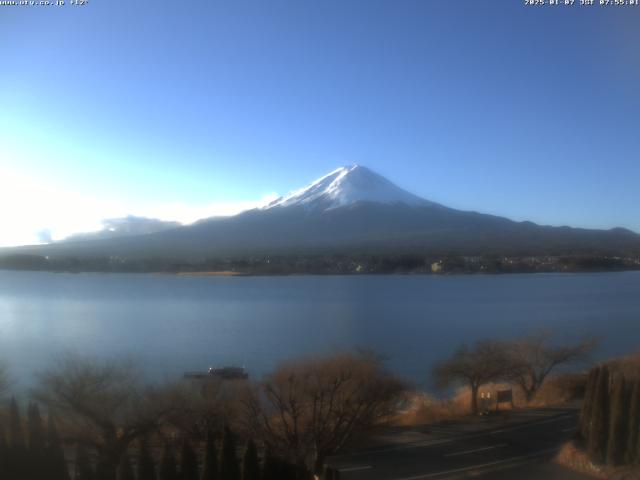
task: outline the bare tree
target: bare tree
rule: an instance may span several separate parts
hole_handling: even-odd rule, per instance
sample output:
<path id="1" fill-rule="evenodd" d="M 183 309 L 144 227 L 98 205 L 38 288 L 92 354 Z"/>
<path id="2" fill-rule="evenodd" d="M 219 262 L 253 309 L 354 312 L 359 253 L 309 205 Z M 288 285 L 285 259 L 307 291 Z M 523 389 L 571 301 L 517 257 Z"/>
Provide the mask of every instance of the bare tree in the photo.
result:
<path id="1" fill-rule="evenodd" d="M 484 384 L 498 380 L 506 376 L 508 372 L 508 353 L 504 343 L 486 340 L 477 342 L 474 349 L 470 349 L 465 345 L 460 347 L 451 358 L 436 365 L 433 371 L 433 375 L 439 388 L 446 388 L 455 384 L 463 384 L 469 386 L 471 393 L 471 413 L 478 414 L 478 390 Z"/>
<path id="2" fill-rule="evenodd" d="M 335 356 L 282 365 L 247 397 L 246 404 L 251 428 L 264 439 L 267 447 L 300 466 L 305 466 L 320 471 L 326 457 L 339 451 L 354 435 L 361 433 L 382 420 L 395 410 L 403 397 L 404 384 L 383 369 L 380 360 L 370 355 L 341 354 Z"/>
<path id="3" fill-rule="evenodd" d="M 585 360 L 596 346 L 596 342 L 591 339 L 584 339 L 574 344 L 568 345 L 551 344 L 552 336 L 550 332 L 544 331 L 527 336 L 507 344 L 509 359 L 509 370 L 508 379 L 518 385 L 523 392 L 527 401 L 531 401 L 551 372 L 559 366 Z"/>
<path id="4" fill-rule="evenodd" d="M 90 447 L 99 454 L 99 467 L 103 469 L 104 478 L 115 478 L 115 470 L 121 456 L 133 440 L 154 429 L 165 410 L 166 406 L 158 392 L 140 387 L 136 370 L 130 362 L 123 361 L 103 362 L 73 356 L 69 356 L 60 360 L 50 369 L 39 375 L 39 385 L 34 391 L 34 397 L 51 409 L 61 413 L 60 417 L 64 422 L 66 440 Z"/>
<path id="5" fill-rule="evenodd" d="M 164 418 L 165 422 L 192 437 L 204 438 L 210 432 L 222 432 L 225 426 L 235 422 L 242 412 L 243 407 L 239 399 L 244 396 L 246 388 L 246 382 L 241 380 L 230 381 L 214 377 L 202 380 L 192 381 L 183 381 L 173 384 L 166 385 L 164 389 L 165 403 L 170 406 Z"/>

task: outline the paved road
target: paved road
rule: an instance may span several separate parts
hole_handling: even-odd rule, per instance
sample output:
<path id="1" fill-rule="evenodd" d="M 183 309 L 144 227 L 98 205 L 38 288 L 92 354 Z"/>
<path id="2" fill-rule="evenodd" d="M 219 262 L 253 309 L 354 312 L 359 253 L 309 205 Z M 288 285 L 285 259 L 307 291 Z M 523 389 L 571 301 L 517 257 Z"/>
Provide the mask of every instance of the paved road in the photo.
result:
<path id="1" fill-rule="evenodd" d="M 577 421 L 576 410 L 540 409 L 513 412 L 506 417 L 483 419 L 466 422 L 451 422 L 417 430 L 397 429 L 380 438 L 375 446 L 329 459 L 328 464 L 339 469 L 343 480 L 443 480 L 472 476 L 485 480 L 510 479 L 579 480 L 587 478 L 549 463 L 558 448 L 574 434 Z"/>

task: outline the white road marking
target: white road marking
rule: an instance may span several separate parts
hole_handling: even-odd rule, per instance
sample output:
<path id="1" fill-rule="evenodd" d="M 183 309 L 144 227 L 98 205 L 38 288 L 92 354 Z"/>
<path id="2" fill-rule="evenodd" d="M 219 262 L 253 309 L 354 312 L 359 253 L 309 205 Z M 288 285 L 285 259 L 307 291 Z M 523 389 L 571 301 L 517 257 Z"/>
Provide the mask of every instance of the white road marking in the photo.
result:
<path id="1" fill-rule="evenodd" d="M 505 428 L 475 435 L 463 437 L 457 437 L 462 439 L 467 438 L 473 438 L 489 434 L 503 433 L 525 428 L 531 427 L 543 424 L 566 420 L 572 417 L 569 415 L 563 415 L 558 417 L 552 418 L 545 420 L 537 421 L 533 423 L 527 423 Z"/>
<path id="2" fill-rule="evenodd" d="M 450 443 L 455 441 L 471 439 L 482 437 L 499 433 L 503 433 L 544 424 L 567 420 L 573 416 L 570 414 L 562 414 L 562 415 L 533 423 L 517 424 L 511 427 L 504 428 L 499 430 L 480 432 L 473 434 L 458 436 L 448 439 L 437 440 L 413 443 L 392 447 L 368 450 L 357 452 L 333 456 L 334 459 L 358 457 L 367 455 L 412 449 L 434 446 Z"/>
<path id="3" fill-rule="evenodd" d="M 508 445 L 506 444 L 498 444 L 500 445 L 496 445 L 485 447 L 469 450 L 458 452 L 442 455 L 445 457 L 451 457 L 464 455 L 479 452 L 490 450 L 497 448 L 505 447 Z"/>
<path id="4" fill-rule="evenodd" d="M 563 432 L 567 432 L 574 431 L 577 429 L 574 427 L 570 427 L 572 428 L 566 428 L 561 431 Z"/>
<path id="5" fill-rule="evenodd" d="M 511 415 L 524 416 L 532 416 L 551 417 L 553 416 L 557 413 L 550 413 L 530 412 L 514 412 L 516 413 L 511 413 Z"/>
<path id="6" fill-rule="evenodd" d="M 373 468 L 371 465 L 365 465 L 363 466 L 358 466 L 341 468 L 337 469 L 341 472 L 351 472 L 365 470 Z"/>
<path id="7" fill-rule="evenodd" d="M 337 459 L 348 457 L 361 456 L 365 455 L 383 453 L 411 449 L 433 446 L 444 444 L 452 443 L 455 439 L 447 439 L 445 440 L 438 440 L 415 443 L 394 447 L 385 448 L 368 450 L 346 454 L 333 456 L 330 458 Z"/>
<path id="8" fill-rule="evenodd" d="M 392 480 L 420 480 L 444 475 L 460 473 L 476 469 L 507 464 L 541 456 L 550 453 L 557 452 L 557 448 L 554 448 L 527 455 L 505 459 L 467 467 L 451 470 L 431 473 L 413 476 L 394 479 Z"/>

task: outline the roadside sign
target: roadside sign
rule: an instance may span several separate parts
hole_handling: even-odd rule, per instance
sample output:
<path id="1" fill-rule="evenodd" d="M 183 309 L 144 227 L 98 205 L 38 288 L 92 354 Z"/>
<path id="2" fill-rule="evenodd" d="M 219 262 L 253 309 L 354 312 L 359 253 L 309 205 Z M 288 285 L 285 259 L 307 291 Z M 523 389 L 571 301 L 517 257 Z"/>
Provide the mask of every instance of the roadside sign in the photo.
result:
<path id="1" fill-rule="evenodd" d="M 500 390 L 496 392 L 496 411 L 498 411 L 500 402 L 501 403 L 510 403 L 510 404 L 513 409 L 513 394 L 512 389 L 508 389 L 510 390 Z"/>
<path id="2" fill-rule="evenodd" d="M 510 389 L 508 390 L 502 390 L 497 392 L 497 401 L 498 403 L 511 402 L 513 401 L 512 396 L 512 390 Z"/>

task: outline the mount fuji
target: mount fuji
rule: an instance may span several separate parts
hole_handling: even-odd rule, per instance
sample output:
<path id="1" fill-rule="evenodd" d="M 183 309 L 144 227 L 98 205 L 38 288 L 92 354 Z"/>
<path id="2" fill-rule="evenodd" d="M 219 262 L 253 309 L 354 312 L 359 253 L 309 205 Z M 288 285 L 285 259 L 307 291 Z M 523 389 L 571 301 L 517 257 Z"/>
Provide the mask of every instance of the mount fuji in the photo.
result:
<path id="1" fill-rule="evenodd" d="M 544 226 L 528 222 L 516 222 L 502 217 L 453 209 L 419 197 L 402 189 L 366 167 L 356 165 L 339 168 L 304 187 L 278 199 L 261 208 L 252 209 L 230 217 L 219 217 L 201 220 L 193 224 L 155 232 L 111 238 L 73 240 L 46 245 L 5 249 L 3 253 L 26 253 L 46 256 L 148 258 L 165 258 L 193 260 L 234 256 L 332 254 L 373 254 L 478 255 L 492 254 L 528 256 L 543 255 L 640 255 L 640 235 L 624 229 L 601 230 Z"/>
<path id="2" fill-rule="evenodd" d="M 360 202 L 369 202 L 383 204 L 415 206 L 431 206 L 435 204 L 414 195 L 398 187 L 388 180 L 365 167 L 356 165 L 339 168 L 320 178 L 304 188 L 293 192 L 270 203 L 265 209 L 284 207 L 301 206 L 311 210 L 328 210 L 346 206 Z"/>

